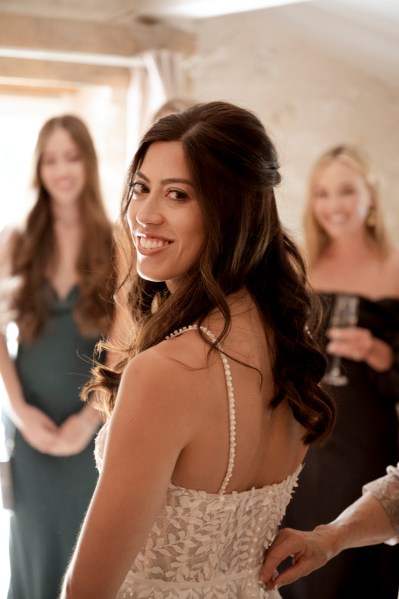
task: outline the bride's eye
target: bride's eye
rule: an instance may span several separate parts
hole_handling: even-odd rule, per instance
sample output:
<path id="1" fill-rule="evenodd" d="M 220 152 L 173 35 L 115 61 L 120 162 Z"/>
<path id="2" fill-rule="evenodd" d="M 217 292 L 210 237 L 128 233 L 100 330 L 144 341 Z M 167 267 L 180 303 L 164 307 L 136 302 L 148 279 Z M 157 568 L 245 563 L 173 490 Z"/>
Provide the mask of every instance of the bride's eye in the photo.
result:
<path id="1" fill-rule="evenodd" d="M 189 199 L 189 195 L 184 191 L 175 189 L 171 189 L 167 191 L 166 195 L 172 199 L 176 201 L 184 201 L 188 199 Z"/>
<path id="2" fill-rule="evenodd" d="M 134 199 L 148 192 L 148 187 L 143 183 L 139 181 L 133 181 L 130 186 L 129 195 L 129 199 Z"/>

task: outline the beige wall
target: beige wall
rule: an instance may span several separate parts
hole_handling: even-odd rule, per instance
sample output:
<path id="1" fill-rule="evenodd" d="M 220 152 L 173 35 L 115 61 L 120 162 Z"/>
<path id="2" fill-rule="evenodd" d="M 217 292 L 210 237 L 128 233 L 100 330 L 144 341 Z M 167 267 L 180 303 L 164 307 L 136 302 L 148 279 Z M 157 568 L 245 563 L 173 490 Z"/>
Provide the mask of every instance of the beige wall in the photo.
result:
<path id="1" fill-rule="evenodd" d="M 102 188 L 106 205 L 113 220 L 118 216 L 123 184 L 127 170 L 126 139 L 127 118 L 126 111 L 126 91 L 122 88 L 115 88 L 107 86 L 84 86 L 79 92 L 71 103 L 70 110 L 83 118 L 89 127 L 94 139 L 99 159 L 99 164 Z"/>
<path id="2" fill-rule="evenodd" d="M 191 34 L 165 35 L 171 30 L 159 24 L 151 29 L 153 35 L 144 35 L 140 30 L 129 30 L 130 43 L 124 50 L 127 54 L 145 46 L 141 37 L 145 38 L 147 45 L 164 46 L 164 37 L 177 41 L 177 49 L 185 48 L 186 56 L 193 52 L 188 73 L 192 83 L 191 95 L 199 100 L 228 99 L 256 111 L 270 131 L 279 151 L 282 168 L 283 182 L 278 192 L 279 210 L 284 223 L 301 238 L 301 221 L 307 174 L 311 164 L 318 154 L 332 144 L 347 142 L 358 144 L 365 149 L 383 177 L 383 199 L 387 209 L 389 229 L 399 242 L 399 81 L 380 79 L 328 52 L 328 44 L 320 47 L 321 38 L 315 39 L 304 30 L 303 24 L 290 22 L 287 17 L 291 7 L 231 15 L 194 23 L 190 29 Z M 0 61 L 0 83 L 11 76 L 34 80 L 39 76 L 51 83 L 56 74 L 64 82 L 73 81 L 74 93 L 63 95 L 58 111 L 73 111 L 87 120 L 95 138 L 100 157 L 102 179 L 106 200 L 113 217 L 117 214 L 126 166 L 126 146 L 130 125 L 126 113 L 126 94 L 129 78 L 127 69 L 94 68 L 48 63 L 29 61 L 4 59 Z M 114 41 L 114 31 L 101 27 L 98 33 Z M 296 12 L 304 10 L 299 4 Z M 79 88 L 79 81 L 87 83 Z"/>
<path id="3" fill-rule="evenodd" d="M 50 85 L 46 88 L 36 86 L 33 80 L 31 95 L 26 84 L 23 94 L 17 89 L 12 93 L 0 93 L 0 183 L 6 201 L 0 204 L 0 230 L 5 226 L 23 220 L 34 198 L 31 188 L 32 162 L 34 148 L 40 127 L 48 118 L 65 113 L 72 113 L 81 117 L 88 125 L 94 140 L 99 160 L 99 165 L 103 195 L 110 216 L 114 220 L 118 214 L 123 184 L 127 168 L 126 145 L 126 93 L 124 89 L 101 85 L 71 85 L 62 92 L 58 84 Z"/>
<path id="4" fill-rule="evenodd" d="M 278 193 L 279 208 L 283 222 L 301 238 L 301 219 L 307 174 L 311 164 L 319 153 L 331 145 L 342 142 L 356 143 L 363 147 L 384 178 L 384 203 L 387 207 L 388 225 L 394 237 L 399 240 L 399 88 L 391 86 L 329 54 L 307 40 L 303 31 L 295 31 L 278 10 L 270 10 L 222 17 L 197 24 L 197 60 L 192 70 L 193 95 L 200 100 L 223 99 L 233 101 L 256 111 L 272 134 L 279 150 L 284 181 Z"/>
<path id="5" fill-rule="evenodd" d="M 99 158 L 102 187 L 109 212 L 113 219 L 118 215 L 123 184 L 132 152 L 129 142 L 132 136 L 131 118 L 128 114 L 129 88 L 131 81 L 131 58 L 149 49 L 162 48 L 181 53 L 182 57 L 192 52 L 193 44 L 192 35 L 163 23 L 151 22 L 144 23 L 128 17 L 131 6 L 128 0 L 119 3 L 111 2 L 106 6 L 85 6 L 92 21 L 75 18 L 80 10 L 74 13 L 73 3 L 57 6 L 45 0 L 26 4 L 10 2 L 0 8 L 0 45 L 18 50 L 45 50 L 53 52 L 63 52 L 114 55 L 128 60 L 128 64 L 122 61 L 116 67 L 100 61 L 96 64 L 62 61 L 0 56 L 0 182 L 8 203 L 0 205 L 0 228 L 24 217 L 32 199 L 29 190 L 31 155 L 39 129 L 45 120 L 57 114 L 69 112 L 75 113 L 87 122 L 94 139 Z M 22 4 L 25 12 L 32 10 L 32 14 L 19 14 Z M 63 9 L 69 18 L 62 18 Z"/>

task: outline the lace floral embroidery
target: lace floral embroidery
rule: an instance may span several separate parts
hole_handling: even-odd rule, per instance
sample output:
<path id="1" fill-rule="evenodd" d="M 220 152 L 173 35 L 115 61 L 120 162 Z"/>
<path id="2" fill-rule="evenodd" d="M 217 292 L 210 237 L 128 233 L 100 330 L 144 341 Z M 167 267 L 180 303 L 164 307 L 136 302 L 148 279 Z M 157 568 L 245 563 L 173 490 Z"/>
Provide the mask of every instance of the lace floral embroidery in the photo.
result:
<path id="1" fill-rule="evenodd" d="M 254 489 L 244 492 L 221 495 L 181 488 L 171 484 L 168 489 L 166 503 L 156 520 L 150 534 L 130 570 L 118 594 L 118 599 L 226 599 L 273 598 L 281 597 L 277 592 L 267 593 L 257 580 L 259 568 L 262 562 L 264 550 L 272 541 L 288 504 L 299 474 L 299 470 L 280 483 L 260 489 Z M 106 424 L 97 436 L 96 453 L 97 466 L 101 469 L 106 433 Z"/>
<path id="2" fill-rule="evenodd" d="M 389 543 L 392 544 L 399 541 L 399 464 L 395 467 L 390 465 L 387 469 L 387 475 L 369 483 L 363 487 L 363 492 L 367 491 L 371 493 L 375 498 L 381 502 L 389 518 L 397 536 Z"/>
<path id="3" fill-rule="evenodd" d="M 216 494 L 186 489 L 169 484 L 165 504 L 157 518 L 145 543 L 135 560 L 118 594 L 117 599 L 224 599 L 277 598 L 281 596 L 275 591 L 268 593 L 258 581 L 258 574 L 263 558 L 264 550 L 272 541 L 288 504 L 300 470 L 280 483 L 244 492 L 224 494 L 234 469 L 236 426 L 234 391 L 228 358 L 220 351 L 225 373 L 229 413 L 230 442 L 228 466 L 220 491 Z M 96 456 L 97 466 L 101 471 L 107 428 L 106 424 L 96 439 Z M 197 329 L 196 324 L 174 331 L 169 338 Z M 215 343 L 215 336 L 207 329 L 201 326 L 202 331 Z"/>

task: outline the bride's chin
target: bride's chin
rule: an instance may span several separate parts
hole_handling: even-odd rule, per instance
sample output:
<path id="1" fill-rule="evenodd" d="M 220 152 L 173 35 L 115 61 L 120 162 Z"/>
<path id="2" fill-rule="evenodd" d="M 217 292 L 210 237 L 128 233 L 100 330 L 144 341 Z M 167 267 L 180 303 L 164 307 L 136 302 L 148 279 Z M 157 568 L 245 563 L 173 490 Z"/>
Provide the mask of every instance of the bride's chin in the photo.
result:
<path id="1" fill-rule="evenodd" d="M 138 264 L 137 267 L 137 272 L 140 277 L 145 280 L 156 283 L 160 283 L 165 282 L 165 279 L 155 275 L 155 273 L 151 273 L 146 270 L 147 269 L 142 269 Z"/>

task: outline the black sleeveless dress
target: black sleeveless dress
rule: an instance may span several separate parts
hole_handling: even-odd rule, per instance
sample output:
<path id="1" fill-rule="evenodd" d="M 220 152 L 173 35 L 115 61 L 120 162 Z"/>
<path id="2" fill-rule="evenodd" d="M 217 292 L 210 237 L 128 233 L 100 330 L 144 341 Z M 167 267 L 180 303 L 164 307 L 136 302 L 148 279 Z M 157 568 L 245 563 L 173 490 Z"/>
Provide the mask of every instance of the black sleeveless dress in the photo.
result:
<path id="1" fill-rule="evenodd" d="M 69 457 L 55 457 L 40 453 L 27 444 L 21 435 L 16 431 L 13 455 L 11 459 L 15 501 L 15 509 L 10 522 L 10 554 L 11 578 L 8 599 L 56 599 L 59 595 L 61 582 L 97 480 L 97 474 L 94 462 L 94 441 L 79 454 Z M 79 391 L 87 379 L 91 365 L 90 361 L 97 338 L 82 338 L 72 314 L 73 307 L 78 297 L 79 290 L 76 286 L 63 301 L 53 293 L 53 308 L 49 325 L 31 346 L 19 345 L 16 366 L 27 402 L 40 408 L 59 425 L 69 416 L 81 410 L 84 404 L 79 398 Z"/>
<path id="2" fill-rule="evenodd" d="M 337 420 L 331 437 L 324 447 L 311 447 L 306 457 L 304 468 L 299 478 L 299 486 L 289 506 L 282 526 L 309 530 L 338 516 L 340 512 L 360 496 L 365 483 L 384 475 L 387 465 L 398 463 L 398 418 L 395 406 L 399 400 L 399 300 L 390 298 L 373 301 L 359 297 L 359 326 L 369 329 L 375 337 L 382 339 L 392 346 L 395 355 L 393 367 L 387 373 L 377 373 L 365 363 L 342 359 L 342 365 L 349 379 L 349 384 L 341 387 L 327 386 L 329 392 L 335 398 L 337 407 Z M 359 597 L 370 597 L 385 599 L 397 599 L 399 582 L 399 546 L 393 547 L 382 545 L 346 550 L 316 572 L 279 591 L 285 599 L 353 599 Z M 334 294 L 321 294 L 329 312 Z"/>

